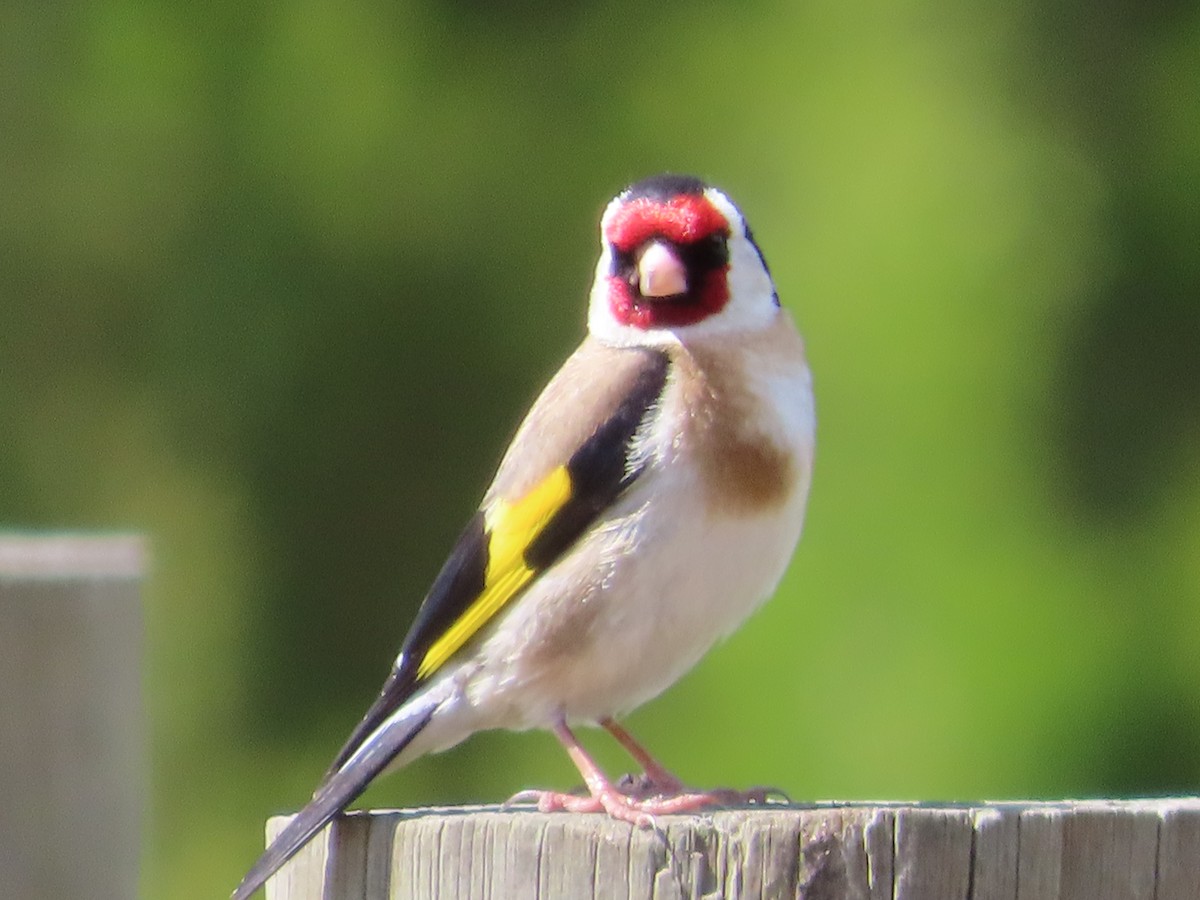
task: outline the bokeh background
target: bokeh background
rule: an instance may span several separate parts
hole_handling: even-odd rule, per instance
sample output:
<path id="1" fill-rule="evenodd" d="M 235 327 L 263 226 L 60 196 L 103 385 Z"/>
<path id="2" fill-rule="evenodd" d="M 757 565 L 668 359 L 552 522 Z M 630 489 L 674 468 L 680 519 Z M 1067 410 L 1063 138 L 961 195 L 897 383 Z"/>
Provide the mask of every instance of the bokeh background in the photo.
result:
<path id="1" fill-rule="evenodd" d="M 675 3 L 394 0 L 177 3 L 172 0 L 5 1 L 0 15 L 0 521 L 9 527 L 135 529 L 151 536 L 155 566 L 147 590 L 146 678 L 152 762 L 143 883 L 145 897 L 224 897 L 257 853 L 266 816 L 298 806 L 377 689 L 410 617 L 536 389 L 581 337 L 600 209 L 628 181 L 665 169 L 705 175 L 741 202 L 808 342 L 818 392 L 819 451 L 806 537 L 775 600 L 673 690 L 631 717 L 631 728 L 693 783 L 777 784 L 798 798 L 960 798 L 1151 794 L 1200 790 L 1200 6 L 1168 2 Z M 493 734 L 413 766 L 367 793 L 371 806 L 498 800 L 526 786 L 570 786 L 577 779 L 551 737 Z M 627 765 L 599 736 L 590 742 L 615 772 Z"/>

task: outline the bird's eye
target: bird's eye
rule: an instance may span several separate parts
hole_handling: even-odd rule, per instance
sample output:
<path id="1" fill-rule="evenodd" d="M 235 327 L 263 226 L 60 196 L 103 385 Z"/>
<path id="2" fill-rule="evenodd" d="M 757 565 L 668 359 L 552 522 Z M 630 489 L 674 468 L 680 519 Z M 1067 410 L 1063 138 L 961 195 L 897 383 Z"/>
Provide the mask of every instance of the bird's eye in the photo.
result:
<path id="1" fill-rule="evenodd" d="M 728 234 L 723 232 L 716 232 L 707 239 L 710 245 L 710 252 L 717 268 L 728 264 L 729 260 Z"/>
<path id="2" fill-rule="evenodd" d="M 689 270 L 703 272 L 724 268 L 729 262 L 728 234 L 724 232 L 715 232 L 710 235 L 695 242 L 680 248 Z"/>

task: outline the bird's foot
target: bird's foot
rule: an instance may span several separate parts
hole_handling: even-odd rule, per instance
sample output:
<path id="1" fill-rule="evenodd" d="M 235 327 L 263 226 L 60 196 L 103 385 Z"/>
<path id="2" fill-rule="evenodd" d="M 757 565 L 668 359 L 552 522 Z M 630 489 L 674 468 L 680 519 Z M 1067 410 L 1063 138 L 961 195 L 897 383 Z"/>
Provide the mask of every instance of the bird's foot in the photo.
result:
<path id="1" fill-rule="evenodd" d="M 654 816 L 692 813 L 711 808 L 734 807 L 767 804 L 772 796 L 783 794 L 779 790 L 768 788 L 754 788 L 744 791 L 717 789 L 706 791 L 681 790 L 666 792 L 642 776 L 626 776 L 620 784 L 604 787 L 594 794 L 580 794 L 539 790 L 527 790 L 514 795 L 507 803 L 534 803 L 540 812 L 606 813 L 613 818 L 640 827 L 652 827 Z"/>
<path id="2" fill-rule="evenodd" d="M 664 797 L 665 801 L 670 802 L 682 798 L 691 802 L 701 801 L 704 805 L 724 807 L 737 807 L 763 805 L 773 802 L 790 802 L 790 798 L 781 789 L 763 786 L 758 786 L 743 790 L 724 788 L 716 788 L 705 791 L 685 792 L 679 795 Z"/>
<path id="3" fill-rule="evenodd" d="M 627 797 L 634 800 L 645 800 L 657 797 L 674 796 L 688 792 L 686 787 L 682 782 L 670 775 L 665 777 L 653 775 L 646 772 L 625 774 L 616 781 L 615 788 Z"/>
<path id="4" fill-rule="evenodd" d="M 627 797 L 636 800 L 671 800 L 681 797 L 707 797 L 711 806 L 737 806 L 762 805 L 773 802 L 791 803 L 789 795 L 777 787 L 756 786 L 743 791 L 721 788 L 704 791 L 688 788 L 683 782 L 668 774 L 666 778 L 652 776 L 648 773 L 624 774 L 616 783 L 616 788 Z"/>
<path id="5" fill-rule="evenodd" d="M 587 792 L 586 786 L 581 785 L 568 792 L 558 792 L 535 789 L 521 791 L 509 798 L 503 805 L 532 804 L 538 806 L 541 811 L 604 812 L 603 804 Z M 625 774 L 607 789 L 619 793 L 629 804 L 676 796 L 689 792 L 683 783 L 672 777 L 666 779 L 656 778 L 644 772 Z"/>
<path id="6" fill-rule="evenodd" d="M 541 812 L 563 811 L 587 813 L 606 813 L 615 819 L 643 827 L 651 827 L 655 816 L 695 812 L 710 807 L 731 807 L 766 804 L 770 795 L 783 793 L 769 788 L 756 788 L 746 791 L 723 789 L 700 791 L 690 789 L 657 762 L 620 726 L 608 718 L 601 723 L 644 766 L 641 775 L 627 775 L 615 786 L 587 753 L 565 722 L 561 719 L 554 725 L 554 732 L 585 779 L 587 794 L 532 790 L 520 792 L 507 803 L 535 803 Z"/>
<path id="7" fill-rule="evenodd" d="M 614 786 L 609 786 L 593 794 L 583 795 L 551 791 L 532 790 L 521 792 L 512 799 L 536 803 L 539 812 L 606 813 L 613 818 L 641 828 L 652 828 L 655 811 L 649 807 L 653 801 L 644 801 L 627 796 Z"/>

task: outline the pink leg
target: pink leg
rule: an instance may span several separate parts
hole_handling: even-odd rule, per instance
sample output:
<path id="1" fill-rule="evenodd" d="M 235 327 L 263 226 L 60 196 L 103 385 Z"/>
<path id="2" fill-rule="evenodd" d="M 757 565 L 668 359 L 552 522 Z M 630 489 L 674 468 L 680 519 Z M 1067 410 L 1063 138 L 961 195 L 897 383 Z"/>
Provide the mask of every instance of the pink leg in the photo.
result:
<path id="1" fill-rule="evenodd" d="M 630 733 L 610 717 L 600 721 L 601 726 L 607 730 L 642 768 L 647 780 L 649 787 L 664 795 L 677 795 L 686 791 L 683 782 L 663 766 L 642 746 L 636 741 Z"/>
<path id="2" fill-rule="evenodd" d="M 733 806 L 765 802 L 765 791 L 738 792 L 729 790 L 717 790 L 709 792 L 687 792 L 679 781 L 659 764 L 626 732 L 609 719 L 602 723 L 645 769 L 655 795 L 647 797 L 640 790 L 631 796 L 614 785 L 585 750 L 564 721 L 558 721 L 553 730 L 583 778 L 590 796 L 547 791 L 524 791 L 512 798 L 510 802 L 535 800 L 540 811 L 605 812 L 614 818 L 642 827 L 651 827 L 655 815 L 694 812 L 710 806 Z"/>
<path id="3" fill-rule="evenodd" d="M 576 812 L 606 812 L 614 818 L 642 827 L 649 827 L 653 824 L 651 811 L 643 810 L 638 803 L 623 795 L 611 782 L 582 746 L 567 725 L 561 719 L 554 727 L 553 732 L 565 749 L 583 778 L 589 793 L 587 797 L 551 791 L 523 791 L 509 801 L 536 800 L 538 809 L 543 812 L 565 811 Z"/>
<path id="4" fill-rule="evenodd" d="M 643 769 L 645 776 L 645 785 L 634 785 L 633 791 L 636 795 L 641 787 L 641 793 L 651 792 L 658 797 L 660 805 L 683 804 L 686 809 L 693 809 L 705 805 L 736 806 L 765 803 L 770 795 L 786 796 L 782 791 L 772 788 L 755 788 L 745 791 L 718 789 L 698 793 L 689 791 L 681 780 L 663 766 L 621 726 L 614 719 L 608 718 L 599 722 L 626 750 Z"/>

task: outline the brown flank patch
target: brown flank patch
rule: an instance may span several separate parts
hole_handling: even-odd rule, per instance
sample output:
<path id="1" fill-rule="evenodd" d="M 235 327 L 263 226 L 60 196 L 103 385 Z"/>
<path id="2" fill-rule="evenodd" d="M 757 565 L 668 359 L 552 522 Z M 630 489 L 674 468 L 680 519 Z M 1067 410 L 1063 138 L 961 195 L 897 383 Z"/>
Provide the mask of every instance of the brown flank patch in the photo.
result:
<path id="1" fill-rule="evenodd" d="M 727 355 L 718 362 L 715 356 L 693 347 L 681 350 L 676 359 L 685 386 L 683 400 L 687 413 L 687 438 L 697 453 L 703 479 L 709 492 L 714 511 L 732 515 L 748 515 L 782 505 L 790 495 L 797 477 L 793 455 L 754 427 L 756 399 L 745 390 L 743 374 L 736 369 L 740 361 Z"/>

